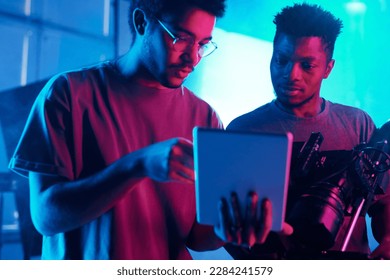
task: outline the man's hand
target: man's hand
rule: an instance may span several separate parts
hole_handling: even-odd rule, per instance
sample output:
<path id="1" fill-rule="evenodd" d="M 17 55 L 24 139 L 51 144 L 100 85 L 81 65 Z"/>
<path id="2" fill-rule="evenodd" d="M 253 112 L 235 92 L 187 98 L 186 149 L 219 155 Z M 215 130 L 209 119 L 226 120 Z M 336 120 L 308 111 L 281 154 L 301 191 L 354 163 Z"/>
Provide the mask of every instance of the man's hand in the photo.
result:
<path id="1" fill-rule="evenodd" d="M 192 142 L 183 138 L 175 138 L 157 143 L 143 149 L 139 150 L 143 155 L 143 167 L 145 171 L 145 175 L 157 181 L 165 182 L 166 181 L 174 181 L 186 183 L 194 183 L 194 173 L 193 150 Z"/>
<path id="2" fill-rule="evenodd" d="M 246 200 L 245 213 L 243 216 L 237 195 L 233 193 L 230 198 L 230 203 L 225 199 L 221 199 L 219 207 L 219 224 L 213 228 L 217 236 L 226 242 L 232 243 L 236 245 L 241 245 L 247 247 L 251 247 L 255 244 L 263 244 L 266 240 L 272 228 L 272 204 L 270 200 L 266 199 L 262 201 L 258 202 L 258 195 L 252 192 L 248 194 Z M 285 223 L 280 234 L 287 235 L 291 235 L 293 230 L 291 226 Z"/>

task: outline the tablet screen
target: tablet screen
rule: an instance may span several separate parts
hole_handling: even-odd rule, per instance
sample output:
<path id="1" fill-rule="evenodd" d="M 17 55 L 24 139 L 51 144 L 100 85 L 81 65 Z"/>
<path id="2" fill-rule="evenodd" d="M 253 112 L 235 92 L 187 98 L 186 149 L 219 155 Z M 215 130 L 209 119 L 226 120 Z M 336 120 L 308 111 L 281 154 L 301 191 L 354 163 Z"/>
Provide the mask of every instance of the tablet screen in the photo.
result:
<path id="1" fill-rule="evenodd" d="M 237 193 L 240 201 L 244 200 L 249 191 L 255 191 L 259 196 L 259 201 L 266 197 L 272 201 L 273 211 L 273 221 L 272 230 L 281 230 L 284 220 L 289 178 L 291 154 L 293 138 L 291 133 L 281 134 L 271 134 L 233 131 L 196 127 L 193 132 L 194 138 L 194 159 L 197 217 L 197 221 L 202 224 L 214 225 L 218 223 L 218 201 L 223 197 L 228 199 L 233 191 Z"/>

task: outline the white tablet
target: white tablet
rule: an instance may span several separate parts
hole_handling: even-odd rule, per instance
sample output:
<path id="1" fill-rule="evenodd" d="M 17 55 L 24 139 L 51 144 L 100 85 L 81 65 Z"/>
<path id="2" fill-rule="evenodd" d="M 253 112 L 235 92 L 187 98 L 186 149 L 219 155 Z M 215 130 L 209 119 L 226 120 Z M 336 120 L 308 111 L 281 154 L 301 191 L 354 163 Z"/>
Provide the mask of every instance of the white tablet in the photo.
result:
<path id="1" fill-rule="evenodd" d="M 197 215 L 197 221 L 202 224 L 214 225 L 218 223 L 218 201 L 223 197 L 228 199 L 233 191 L 237 193 L 242 205 L 249 191 L 255 191 L 259 196 L 259 201 L 266 197 L 272 201 L 273 211 L 273 221 L 272 230 L 281 230 L 284 221 L 288 187 L 293 138 L 292 133 L 280 134 L 272 134 L 231 131 L 196 127 L 193 131 L 194 141 L 194 159 Z"/>

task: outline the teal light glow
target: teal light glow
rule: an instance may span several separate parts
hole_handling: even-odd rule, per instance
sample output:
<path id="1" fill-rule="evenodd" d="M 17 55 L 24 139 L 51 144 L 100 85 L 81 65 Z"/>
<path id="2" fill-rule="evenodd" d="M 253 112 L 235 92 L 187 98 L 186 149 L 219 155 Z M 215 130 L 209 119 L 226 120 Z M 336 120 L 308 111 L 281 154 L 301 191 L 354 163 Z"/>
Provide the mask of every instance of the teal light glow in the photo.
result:
<path id="1" fill-rule="evenodd" d="M 292 4 L 297 1 L 286 0 L 272 1 L 252 0 L 248 1 L 228 0 L 227 15 L 217 22 L 217 28 L 214 37 L 219 46 L 218 50 L 211 56 L 202 61 L 197 70 L 187 83 L 194 91 L 214 105 L 222 117 L 226 125 L 233 117 L 273 99 L 273 93 L 269 78 L 269 61 L 275 27 L 272 21 L 274 16 L 282 7 Z M 337 1 L 317 0 L 307 2 L 320 5 L 342 19 L 344 23 L 344 28 L 336 43 L 334 57 L 336 64 L 329 78 L 323 82 L 322 95 L 329 100 L 361 108 L 369 113 L 379 127 L 390 118 L 389 99 L 390 92 L 388 84 L 390 77 L 390 53 L 388 49 L 390 42 L 390 0 L 355 1 L 351 0 Z"/>

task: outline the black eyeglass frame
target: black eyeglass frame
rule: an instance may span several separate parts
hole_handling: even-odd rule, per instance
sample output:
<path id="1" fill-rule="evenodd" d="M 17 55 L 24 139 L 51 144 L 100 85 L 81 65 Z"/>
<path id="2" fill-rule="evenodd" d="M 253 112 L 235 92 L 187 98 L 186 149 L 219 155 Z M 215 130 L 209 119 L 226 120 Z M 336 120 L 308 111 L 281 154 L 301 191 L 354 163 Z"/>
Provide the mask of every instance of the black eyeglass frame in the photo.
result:
<path id="1" fill-rule="evenodd" d="M 193 47 L 195 43 L 195 41 L 191 36 L 185 37 L 175 36 L 167 27 L 163 22 L 158 19 L 157 20 L 157 21 L 160 25 L 172 39 L 173 40 L 172 44 L 175 51 L 182 52 Z M 210 41 L 205 44 L 201 45 L 199 45 L 198 49 L 198 53 L 199 57 L 205 57 L 209 55 L 215 51 L 218 47 L 216 43 L 210 40 Z M 178 42 L 183 42 L 183 45 L 179 45 Z M 178 49 L 179 46 L 184 46 L 179 48 Z"/>

